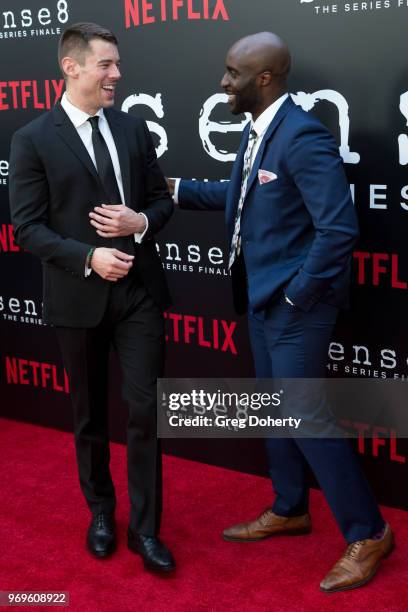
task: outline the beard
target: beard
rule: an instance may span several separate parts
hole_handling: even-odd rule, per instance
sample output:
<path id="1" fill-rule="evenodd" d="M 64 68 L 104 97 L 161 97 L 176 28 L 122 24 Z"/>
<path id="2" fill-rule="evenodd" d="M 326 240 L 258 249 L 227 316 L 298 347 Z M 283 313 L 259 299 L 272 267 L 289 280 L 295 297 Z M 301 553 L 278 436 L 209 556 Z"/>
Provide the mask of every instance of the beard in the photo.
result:
<path id="1" fill-rule="evenodd" d="M 238 93 L 234 95 L 234 101 L 232 105 L 230 110 L 233 115 L 237 115 L 247 113 L 253 113 L 259 105 L 258 94 L 254 84 L 251 83 Z"/>

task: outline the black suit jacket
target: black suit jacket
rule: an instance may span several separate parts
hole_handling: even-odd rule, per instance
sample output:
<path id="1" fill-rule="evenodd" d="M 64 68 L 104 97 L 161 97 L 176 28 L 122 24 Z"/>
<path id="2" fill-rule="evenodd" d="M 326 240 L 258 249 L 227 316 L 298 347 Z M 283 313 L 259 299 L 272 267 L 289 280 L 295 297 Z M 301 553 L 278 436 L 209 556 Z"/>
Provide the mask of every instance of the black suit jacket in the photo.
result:
<path id="1" fill-rule="evenodd" d="M 43 265 L 43 319 L 48 324 L 71 327 L 94 327 L 100 322 L 106 307 L 110 284 L 94 272 L 86 279 L 84 274 L 86 257 L 91 247 L 113 246 L 110 240 L 99 237 L 89 220 L 89 213 L 94 206 L 104 202 L 103 189 L 94 165 L 76 129 L 59 103 L 55 108 L 26 125 L 14 134 L 11 145 L 10 168 L 10 205 L 16 240 L 21 247 L 40 257 Z M 161 262 L 152 237 L 170 218 L 173 208 L 164 178 L 159 168 L 151 136 L 144 121 L 114 109 L 104 109 L 116 145 L 120 163 L 126 204 L 137 211 L 143 211 L 149 221 L 149 228 L 141 245 L 135 244 L 134 268 L 148 291 L 163 309 L 169 305 L 170 299 Z"/>

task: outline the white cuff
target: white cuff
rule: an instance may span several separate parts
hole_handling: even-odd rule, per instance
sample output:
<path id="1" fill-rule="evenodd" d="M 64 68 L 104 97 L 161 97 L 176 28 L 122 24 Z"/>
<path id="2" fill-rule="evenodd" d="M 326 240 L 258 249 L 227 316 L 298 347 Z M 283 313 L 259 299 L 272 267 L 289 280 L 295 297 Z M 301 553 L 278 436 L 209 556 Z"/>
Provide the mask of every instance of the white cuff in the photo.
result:
<path id="1" fill-rule="evenodd" d="M 148 229 L 149 224 L 147 216 L 143 213 L 138 213 L 138 214 L 143 216 L 145 220 L 146 224 L 145 230 L 141 233 L 134 233 L 134 239 L 136 243 L 140 244 L 142 241 Z"/>
<path id="2" fill-rule="evenodd" d="M 175 179 L 174 191 L 173 198 L 175 204 L 179 204 L 178 196 L 180 183 L 181 179 L 180 178 L 176 178 L 178 179 Z"/>

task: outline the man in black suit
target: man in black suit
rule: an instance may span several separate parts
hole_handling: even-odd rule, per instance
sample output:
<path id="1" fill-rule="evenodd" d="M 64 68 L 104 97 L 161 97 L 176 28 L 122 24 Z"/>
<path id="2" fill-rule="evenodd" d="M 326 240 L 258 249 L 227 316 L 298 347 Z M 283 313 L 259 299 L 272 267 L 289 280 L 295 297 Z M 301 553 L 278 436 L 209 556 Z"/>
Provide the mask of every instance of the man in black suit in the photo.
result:
<path id="1" fill-rule="evenodd" d="M 111 346 L 117 351 L 122 373 L 122 393 L 129 407 L 127 435 L 129 493 L 131 506 L 128 547 L 142 556 L 146 569 L 169 572 L 176 568 L 172 555 L 158 538 L 161 512 L 161 456 L 156 435 L 156 380 L 163 372 L 164 328 L 162 311 L 170 301 L 162 267 L 152 237 L 171 217 L 172 205 L 163 176 L 158 166 L 154 147 L 145 122 L 113 109 L 116 84 L 120 78 L 120 60 L 115 35 L 93 23 L 80 23 L 67 28 L 60 38 L 59 61 L 66 83 L 66 91 L 57 106 L 16 132 L 11 144 L 10 203 L 17 243 L 40 258 L 43 265 L 44 321 L 55 327 L 70 381 L 74 413 L 74 429 L 80 483 L 92 516 L 87 538 L 88 549 L 97 557 L 104 557 L 113 551 L 116 543 L 114 522 L 115 492 L 109 468 L 109 448 L 107 403 L 108 359 Z"/>

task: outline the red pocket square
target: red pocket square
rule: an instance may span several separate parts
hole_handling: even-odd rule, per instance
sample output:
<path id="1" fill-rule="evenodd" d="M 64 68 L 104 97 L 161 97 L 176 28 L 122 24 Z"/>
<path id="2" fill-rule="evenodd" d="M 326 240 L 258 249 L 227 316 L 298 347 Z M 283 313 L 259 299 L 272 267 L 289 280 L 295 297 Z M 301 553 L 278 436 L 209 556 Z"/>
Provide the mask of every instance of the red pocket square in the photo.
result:
<path id="1" fill-rule="evenodd" d="M 265 170 L 260 169 L 259 171 L 258 169 L 258 178 L 260 185 L 270 182 L 277 179 L 278 178 L 276 174 L 272 172 Z"/>

